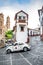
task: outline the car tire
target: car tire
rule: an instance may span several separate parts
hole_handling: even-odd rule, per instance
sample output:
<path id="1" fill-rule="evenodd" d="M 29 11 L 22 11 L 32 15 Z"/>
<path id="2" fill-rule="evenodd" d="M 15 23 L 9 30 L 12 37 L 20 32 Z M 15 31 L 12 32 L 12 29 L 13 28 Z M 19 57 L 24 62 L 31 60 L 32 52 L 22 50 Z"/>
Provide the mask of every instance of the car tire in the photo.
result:
<path id="1" fill-rule="evenodd" d="M 9 54 L 11 51 L 9 48 L 6 52 Z"/>
<path id="2" fill-rule="evenodd" d="M 25 52 L 29 49 L 26 47 L 24 47 L 23 50 Z"/>

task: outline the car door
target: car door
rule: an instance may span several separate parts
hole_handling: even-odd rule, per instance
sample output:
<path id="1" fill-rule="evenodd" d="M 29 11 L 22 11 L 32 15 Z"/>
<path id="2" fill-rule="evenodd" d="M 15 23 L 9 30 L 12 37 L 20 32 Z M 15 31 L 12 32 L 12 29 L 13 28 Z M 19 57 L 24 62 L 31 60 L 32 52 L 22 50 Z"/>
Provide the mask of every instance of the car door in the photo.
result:
<path id="1" fill-rule="evenodd" d="M 17 43 L 13 45 L 13 49 L 14 51 L 18 51 L 18 43 Z"/>
<path id="2" fill-rule="evenodd" d="M 23 44 L 18 44 L 18 48 L 19 50 L 23 50 Z"/>

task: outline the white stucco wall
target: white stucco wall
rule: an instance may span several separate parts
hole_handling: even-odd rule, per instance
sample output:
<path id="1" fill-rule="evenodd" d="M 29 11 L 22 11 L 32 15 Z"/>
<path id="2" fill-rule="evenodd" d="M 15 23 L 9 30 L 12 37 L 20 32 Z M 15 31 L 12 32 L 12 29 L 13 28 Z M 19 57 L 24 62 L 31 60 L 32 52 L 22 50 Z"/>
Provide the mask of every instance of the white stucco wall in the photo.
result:
<path id="1" fill-rule="evenodd" d="M 20 30 L 20 26 L 21 22 L 20 25 L 18 22 L 17 24 L 17 28 L 16 37 L 16 41 L 19 42 L 27 42 L 27 28 L 27 24 L 25 24 L 26 26 L 24 26 L 24 31 L 22 31 Z M 22 25 L 23 25 L 23 24 L 22 23 Z"/>

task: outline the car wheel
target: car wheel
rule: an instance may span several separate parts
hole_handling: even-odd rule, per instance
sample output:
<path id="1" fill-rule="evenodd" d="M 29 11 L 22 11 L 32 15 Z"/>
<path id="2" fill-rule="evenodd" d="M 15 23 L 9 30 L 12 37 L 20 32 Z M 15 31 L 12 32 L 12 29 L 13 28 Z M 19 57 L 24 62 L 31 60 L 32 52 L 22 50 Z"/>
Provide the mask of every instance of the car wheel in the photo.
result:
<path id="1" fill-rule="evenodd" d="M 27 47 L 24 47 L 23 50 L 25 52 L 28 50 Z"/>
<path id="2" fill-rule="evenodd" d="M 12 51 L 9 49 L 8 48 L 7 53 L 10 53 Z"/>

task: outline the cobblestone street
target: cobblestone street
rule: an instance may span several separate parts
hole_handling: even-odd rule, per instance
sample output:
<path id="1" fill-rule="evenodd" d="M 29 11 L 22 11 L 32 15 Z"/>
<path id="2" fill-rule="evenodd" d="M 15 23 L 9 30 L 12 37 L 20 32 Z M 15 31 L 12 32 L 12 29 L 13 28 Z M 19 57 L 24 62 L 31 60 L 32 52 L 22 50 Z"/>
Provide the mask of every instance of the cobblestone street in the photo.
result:
<path id="1" fill-rule="evenodd" d="M 8 54 L 7 55 L 5 50 L 6 48 L 7 47 L 0 49 L 0 65 L 43 65 L 43 42 L 40 41 L 40 37 L 38 36 L 34 37 L 30 37 L 30 40 L 31 50 L 26 52 L 21 51 L 23 52 L 16 52 Z"/>

